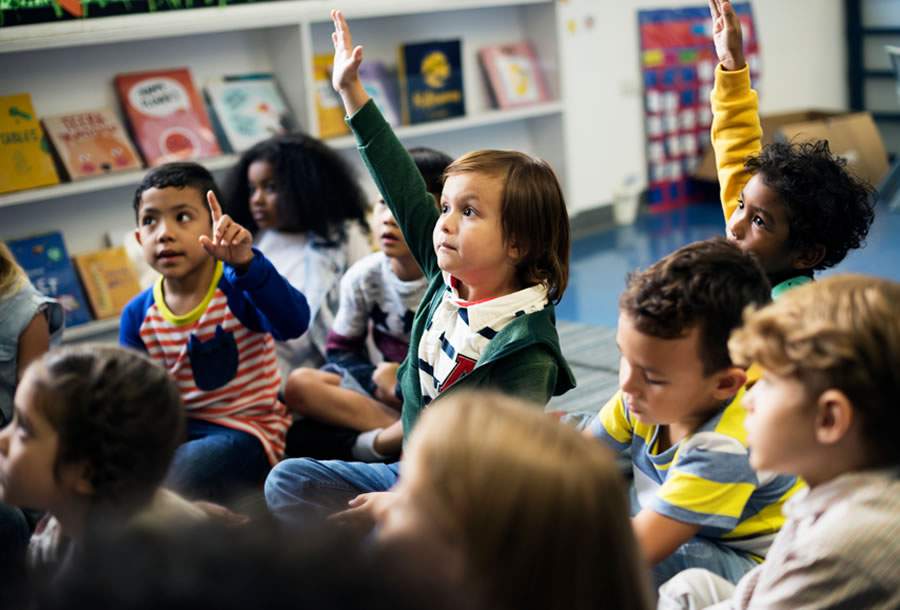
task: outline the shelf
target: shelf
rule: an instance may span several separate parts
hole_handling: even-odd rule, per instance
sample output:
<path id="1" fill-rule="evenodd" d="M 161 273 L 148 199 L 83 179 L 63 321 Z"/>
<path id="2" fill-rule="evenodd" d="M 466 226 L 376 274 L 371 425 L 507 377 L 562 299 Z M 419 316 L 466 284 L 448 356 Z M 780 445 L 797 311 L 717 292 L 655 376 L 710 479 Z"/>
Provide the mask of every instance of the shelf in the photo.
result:
<path id="1" fill-rule="evenodd" d="M 333 1 L 311 0 L 281 0 L 220 7 L 209 7 L 107 17 L 92 18 L 0 28 L 0 53 L 7 53 L 54 48 L 122 42 L 219 32 L 292 26 L 304 22 L 321 22 L 330 20 L 330 10 L 335 6 Z M 345 14 L 354 19 L 405 14 L 444 12 L 507 6 L 550 4 L 553 0 L 457 0 L 451 4 L 440 5 L 429 0 L 344 0 L 341 7 Z"/>
<path id="2" fill-rule="evenodd" d="M 563 110 L 561 102 L 554 101 L 521 108 L 488 110 L 473 116 L 467 116 L 407 126 L 401 126 L 393 129 L 400 140 L 408 138 L 423 137 L 450 131 L 457 131 L 552 115 L 561 114 Z M 330 146 L 337 149 L 355 148 L 357 140 L 351 135 L 323 140 Z"/>
<path id="3" fill-rule="evenodd" d="M 0 207 L 12 206 L 45 200 L 61 198 L 78 194 L 103 191 L 119 187 L 132 185 L 136 187 L 148 170 L 143 169 L 132 171 L 115 173 L 100 177 L 70 182 L 65 182 L 55 185 L 19 191 L 0 195 Z M 238 155 L 225 155 L 197 161 L 212 171 L 231 167 L 238 159 Z"/>
<path id="4" fill-rule="evenodd" d="M 63 343 L 82 341 L 103 335 L 118 331 L 120 321 L 118 315 L 116 317 L 89 322 L 70 328 L 63 329 Z"/>
<path id="5" fill-rule="evenodd" d="M 895 78 L 895 71 L 886 69 L 884 70 L 878 70 L 870 69 L 870 70 L 864 70 L 863 77 L 868 78 L 891 79 Z"/>

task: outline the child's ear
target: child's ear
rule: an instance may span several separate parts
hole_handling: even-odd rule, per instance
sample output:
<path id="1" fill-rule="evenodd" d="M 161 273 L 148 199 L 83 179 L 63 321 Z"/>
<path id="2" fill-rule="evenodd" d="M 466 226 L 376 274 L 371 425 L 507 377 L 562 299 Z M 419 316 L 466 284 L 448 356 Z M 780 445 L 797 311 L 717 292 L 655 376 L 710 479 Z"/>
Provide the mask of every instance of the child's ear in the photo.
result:
<path id="1" fill-rule="evenodd" d="M 820 395 L 817 401 L 817 412 L 815 424 L 815 432 L 817 440 L 821 443 L 827 445 L 835 445 L 845 438 L 853 425 L 854 411 L 852 403 L 842 391 L 835 389 L 828 389 Z"/>
<path id="2" fill-rule="evenodd" d="M 715 374 L 715 386 L 713 394 L 714 398 L 721 401 L 729 400 L 735 396 L 745 384 L 747 380 L 747 374 L 745 370 L 739 367 L 730 367 Z"/>
<path id="3" fill-rule="evenodd" d="M 66 486 L 76 494 L 84 496 L 94 496 L 95 490 L 91 480 L 91 470 L 87 462 L 76 463 L 63 465 L 60 470 L 61 477 Z"/>
<path id="4" fill-rule="evenodd" d="M 794 269 L 803 270 L 813 269 L 820 264 L 826 254 L 826 247 L 821 244 L 817 244 L 804 249 L 795 255 L 792 265 Z"/>
<path id="5" fill-rule="evenodd" d="M 142 239 L 140 231 L 140 229 L 136 229 L 135 228 L 134 233 L 136 240 L 139 245 L 143 246 Z"/>

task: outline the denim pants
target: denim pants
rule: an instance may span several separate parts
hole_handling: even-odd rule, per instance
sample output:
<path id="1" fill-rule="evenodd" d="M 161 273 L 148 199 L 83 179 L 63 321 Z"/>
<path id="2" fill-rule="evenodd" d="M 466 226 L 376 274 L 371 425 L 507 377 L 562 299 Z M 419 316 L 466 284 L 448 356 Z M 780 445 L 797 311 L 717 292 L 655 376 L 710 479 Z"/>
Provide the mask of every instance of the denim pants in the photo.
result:
<path id="1" fill-rule="evenodd" d="M 186 498 L 206 500 L 226 504 L 247 492 L 260 487 L 269 468 L 269 462 L 261 443 L 256 437 L 248 433 L 196 419 L 187 419 L 187 441 L 177 449 L 164 484 Z"/>
<path id="2" fill-rule="evenodd" d="M 285 525 L 300 527 L 323 519 L 334 512 L 346 508 L 349 501 L 359 494 L 389 490 L 398 480 L 399 461 L 389 464 L 340 461 L 336 460 L 322 461 L 306 458 L 284 460 L 271 470 L 265 484 L 265 494 L 267 506 L 274 517 Z"/>

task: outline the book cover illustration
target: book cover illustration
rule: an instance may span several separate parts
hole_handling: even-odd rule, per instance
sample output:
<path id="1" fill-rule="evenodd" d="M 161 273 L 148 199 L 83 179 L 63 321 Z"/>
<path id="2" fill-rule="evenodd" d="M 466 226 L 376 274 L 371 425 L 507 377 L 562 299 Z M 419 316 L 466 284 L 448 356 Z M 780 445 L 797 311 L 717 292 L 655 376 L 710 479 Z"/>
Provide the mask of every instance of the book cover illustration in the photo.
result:
<path id="1" fill-rule="evenodd" d="M 313 59 L 313 69 L 315 88 L 315 103 L 319 129 L 319 137 L 326 138 L 340 136 L 349 133 L 349 128 L 344 121 L 345 114 L 343 104 L 339 96 L 334 90 L 331 83 L 331 77 L 333 61 L 333 54 L 316 54 Z"/>
<path id="2" fill-rule="evenodd" d="M 364 88 L 375 103 L 389 124 L 396 127 L 401 124 L 401 115 L 399 101 L 399 88 L 396 73 L 391 71 L 383 62 L 375 60 L 362 63 L 359 69 L 359 77 Z"/>
<path id="3" fill-rule="evenodd" d="M 56 184 L 60 181 L 41 125 L 35 114 L 29 94 L 23 93 L 14 95 L 0 96 L 0 193 Z"/>
<path id="4" fill-rule="evenodd" d="M 72 258 L 78 272 L 96 320 L 117 316 L 132 298 L 142 290 L 137 273 L 133 267 L 124 246 L 119 246 L 76 255 Z"/>
<path id="5" fill-rule="evenodd" d="M 118 94 L 136 142 L 148 166 L 154 166 L 173 161 L 203 159 L 221 153 L 202 100 L 194 86 L 188 68 L 180 68 L 116 75 L 115 82 Z"/>
<path id="6" fill-rule="evenodd" d="M 465 115 L 465 107 L 461 58 L 461 40 L 450 40 L 403 44 L 399 50 L 399 74 L 402 85 L 403 94 L 401 98 L 404 123 L 414 124 Z"/>
<path id="7" fill-rule="evenodd" d="M 249 74 L 224 76 L 207 84 L 204 90 L 211 112 L 211 117 L 220 136 L 218 141 L 229 152 L 242 152 L 263 139 L 290 131 L 292 121 L 288 107 L 272 74 Z"/>
<path id="8" fill-rule="evenodd" d="M 479 54 L 482 67 L 487 76 L 495 106 L 502 109 L 535 104 L 548 101 L 550 97 L 538 58 L 530 42 L 523 41 L 514 44 L 490 46 L 480 49 Z"/>
<path id="9" fill-rule="evenodd" d="M 142 165 L 139 157 L 128 137 L 123 126 L 113 111 L 106 108 L 52 116 L 43 118 L 43 124 L 61 162 L 71 180 L 82 179 L 119 171 L 140 169 Z"/>
<path id="10" fill-rule="evenodd" d="M 73 266 L 68 256 L 61 232 L 56 231 L 34 237 L 12 240 L 6 242 L 18 264 L 24 269 L 32 283 L 38 291 L 59 301 L 65 311 L 65 326 L 71 327 L 88 322 L 91 318 L 85 297 Z"/>

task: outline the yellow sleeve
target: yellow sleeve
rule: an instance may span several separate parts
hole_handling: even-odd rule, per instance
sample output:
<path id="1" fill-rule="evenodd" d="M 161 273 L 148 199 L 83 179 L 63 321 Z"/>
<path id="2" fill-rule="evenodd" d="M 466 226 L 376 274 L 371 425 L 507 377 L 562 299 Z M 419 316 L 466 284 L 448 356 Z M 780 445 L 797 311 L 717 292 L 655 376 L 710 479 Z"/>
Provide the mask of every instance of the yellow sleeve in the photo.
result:
<path id="1" fill-rule="evenodd" d="M 751 176 L 744 168 L 746 158 L 760 152 L 762 133 L 758 111 L 758 95 L 751 87 L 749 65 L 738 71 L 724 71 L 720 65 L 716 66 L 714 88 L 711 94 L 712 118 L 711 139 L 715 154 L 720 193 L 724 216 L 727 221 L 737 206 L 741 192 Z"/>
<path id="2" fill-rule="evenodd" d="M 620 389 L 601 409 L 590 427 L 593 436 L 603 441 L 616 451 L 620 452 L 630 447 L 634 432 L 634 428 L 627 412 Z"/>

